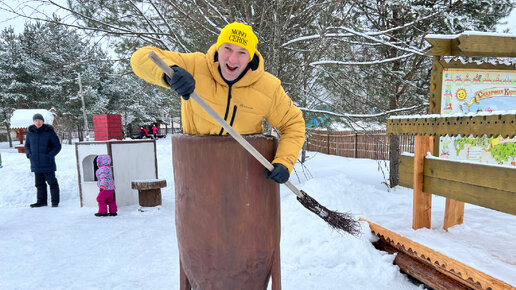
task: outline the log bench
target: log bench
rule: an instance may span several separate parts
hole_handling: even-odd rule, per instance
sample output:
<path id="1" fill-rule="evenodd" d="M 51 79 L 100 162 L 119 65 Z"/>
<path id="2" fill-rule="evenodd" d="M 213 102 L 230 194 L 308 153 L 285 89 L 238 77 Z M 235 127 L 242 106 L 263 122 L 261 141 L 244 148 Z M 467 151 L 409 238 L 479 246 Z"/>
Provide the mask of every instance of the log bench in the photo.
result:
<path id="1" fill-rule="evenodd" d="M 157 206 L 162 204 L 161 188 L 166 187 L 166 179 L 148 179 L 146 180 L 132 180 L 131 185 L 132 189 L 138 190 L 139 200 L 139 205 L 143 207 L 152 207 Z"/>

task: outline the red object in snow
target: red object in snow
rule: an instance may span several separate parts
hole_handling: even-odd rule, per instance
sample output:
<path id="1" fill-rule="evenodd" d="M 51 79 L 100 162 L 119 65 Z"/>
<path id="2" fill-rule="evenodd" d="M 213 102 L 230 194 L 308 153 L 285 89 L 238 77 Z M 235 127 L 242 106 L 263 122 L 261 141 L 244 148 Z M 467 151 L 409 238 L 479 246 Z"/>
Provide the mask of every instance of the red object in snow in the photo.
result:
<path id="1" fill-rule="evenodd" d="M 121 115 L 115 114 L 108 114 L 104 115 L 94 115 L 93 117 L 94 129 L 95 141 L 105 141 L 115 139 L 122 140 L 123 136 L 122 132 Z"/>

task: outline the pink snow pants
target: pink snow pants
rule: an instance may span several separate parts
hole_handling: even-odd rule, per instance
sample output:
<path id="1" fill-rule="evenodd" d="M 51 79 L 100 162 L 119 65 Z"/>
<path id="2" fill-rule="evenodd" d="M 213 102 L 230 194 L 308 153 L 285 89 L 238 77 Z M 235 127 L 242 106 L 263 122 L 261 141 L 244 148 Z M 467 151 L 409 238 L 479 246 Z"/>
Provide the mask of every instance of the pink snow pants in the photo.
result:
<path id="1" fill-rule="evenodd" d="M 100 190 L 97 198 L 99 209 L 98 213 L 103 214 L 107 214 L 108 212 L 108 205 L 109 207 L 109 213 L 116 213 L 117 211 L 117 206 L 115 201 L 113 197 L 114 197 L 114 190 L 105 190 L 101 188 Z"/>

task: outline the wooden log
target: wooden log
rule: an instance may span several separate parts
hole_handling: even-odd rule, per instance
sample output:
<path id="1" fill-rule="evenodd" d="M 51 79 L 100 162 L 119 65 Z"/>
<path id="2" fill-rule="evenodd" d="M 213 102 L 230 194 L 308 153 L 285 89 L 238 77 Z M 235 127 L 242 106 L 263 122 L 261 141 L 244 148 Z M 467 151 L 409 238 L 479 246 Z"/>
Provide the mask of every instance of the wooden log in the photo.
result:
<path id="1" fill-rule="evenodd" d="M 435 269 L 441 273 L 465 286 L 459 289 L 468 289 L 467 287 L 480 290 L 495 289 L 505 289 L 516 290 L 516 287 L 460 262 L 423 245 L 415 242 L 407 238 L 385 228 L 379 225 L 361 218 L 360 221 L 367 221 L 372 232 L 378 236 L 382 241 L 393 247 L 398 251 L 403 253 Z M 451 290 L 456 288 L 447 288 Z"/>
<path id="2" fill-rule="evenodd" d="M 162 204 L 161 188 L 166 187 L 166 180 L 160 179 L 162 180 L 137 180 L 131 182 L 132 189 L 138 190 L 139 205 L 143 207 L 151 207 L 158 206 Z"/>
<path id="3" fill-rule="evenodd" d="M 398 250 L 380 238 L 378 241 L 373 243 L 376 249 L 387 252 L 391 254 L 396 253 L 396 256 L 393 263 L 399 267 L 402 272 L 412 277 L 435 290 L 464 289 L 474 289 L 457 281 L 443 274 L 432 267 Z"/>
<path id="4" fill-rule="evenodd" d="M 161 179 L 157 179 L 153 180 L 133 180 L 131 183 L 132 189 L 141 190 L 148 190 L 153 189 L 162 188 L 167 186 L 166 181 L 167 180 Z"/>

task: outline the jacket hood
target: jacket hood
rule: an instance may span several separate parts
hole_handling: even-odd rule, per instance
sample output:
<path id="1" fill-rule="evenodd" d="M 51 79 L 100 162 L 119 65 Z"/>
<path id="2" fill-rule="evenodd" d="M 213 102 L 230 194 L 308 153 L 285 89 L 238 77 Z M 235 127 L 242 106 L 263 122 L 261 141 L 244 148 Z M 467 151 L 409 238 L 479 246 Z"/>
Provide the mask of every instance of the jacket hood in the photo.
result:
<path id="1" fill-rule="evenodd" d="M 45 124 L 44 123 L 40 129 L 42 131 L 55 131 L 53 126 L 51 125 Z M 39 129 L 34 125 L 30 125 L 28 128 L 28 132 L 35 132 Z"/>
<path id="2" fill-rule="evenodd" d="M 248 86 L 258 81 L 265 72 L 264 69 L 264 62 L 262 57 L 258 50 L 256 50 L 254 58 L 258 58 L 258 66 L 255 70 L 249 69 L 247 71 L 243 77 L 235 83 L 234 82 L 233 87 L 243 87 Z M 211 74 L 214 79 L 219 83 L 226 86 L 226 83 L 222 77 L 219 71 L 219 65 L 218 57 L 216 60 L 215 56 L 217 53 L 216 44 L 211 46 L 206 54 L 206 61 Z"/>
<path id="3" fill-rule="evenodd" d="M 104 166 L 110 166 L 111 162 L 111 159 L 109 155 L 104 154 L 97 156 L 97 164 L 99 167 Z"/>

